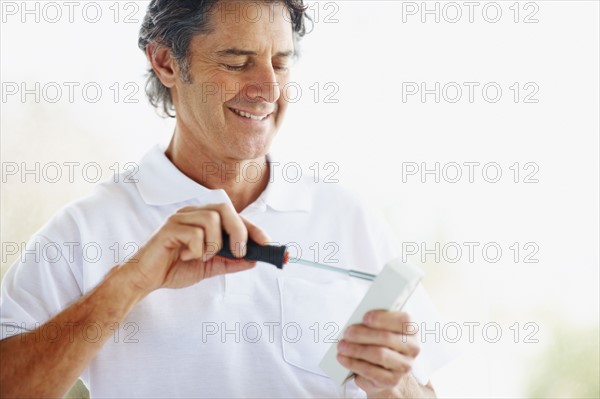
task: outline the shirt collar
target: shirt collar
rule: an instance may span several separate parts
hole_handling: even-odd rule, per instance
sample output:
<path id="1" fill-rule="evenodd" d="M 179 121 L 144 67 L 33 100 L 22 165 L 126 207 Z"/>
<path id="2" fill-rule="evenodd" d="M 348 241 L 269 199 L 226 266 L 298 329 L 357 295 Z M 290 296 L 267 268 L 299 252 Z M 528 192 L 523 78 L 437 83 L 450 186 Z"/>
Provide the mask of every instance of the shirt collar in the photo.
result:
<path id="1" fill-rule="evenodd" d="M 136 184 L 142 198 L 147 204 L 160 206 L 184 202 L 191 200 L 199 200 L 205 203 L 231 202 L 224 189 L 209 189 L 191 179 L 181 172 L 166 156 L 163 147 L 156 145 L 140 160 L 138 177 Z M 311 199 L 305 177 L 296 182 L 285 179 L 282 170 L 282 163 L 276 164 L 271 169 L 273 173 L 267 187 L 256 201 L 248 207 L 265 205 L 276 211 L 309 211 L 311 207 Z M 267 158 L 272 164 L 275 158 L 272 154 L 268 154 Z"/>

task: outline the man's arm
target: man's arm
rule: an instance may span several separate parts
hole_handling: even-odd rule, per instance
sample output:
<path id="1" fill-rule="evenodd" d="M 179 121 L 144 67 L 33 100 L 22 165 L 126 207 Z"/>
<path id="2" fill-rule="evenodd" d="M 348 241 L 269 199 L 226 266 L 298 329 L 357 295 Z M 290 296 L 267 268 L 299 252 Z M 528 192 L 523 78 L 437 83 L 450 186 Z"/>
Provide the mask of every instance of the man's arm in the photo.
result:
<path id="1" fill-rule="evenodd" d="M 110 326 L 121 322 L 133 307 L 142 297 L 143 293 L 130 282 L 127 269 L 119 266 L 111 270 L 105 279 L 92 291 L 34 331 L 11 337 L 0 341 L 0 356 L 3 364 L 0 369 L 1 397 L 63 397 L 88 364 L 102 347 L 107 339 L 112 336 Z M 58 334 L 56 338 L 39 332 L 52 323 L 61 328 L 69 327 L 69 334 Z M 100 340 L 86 340 L 82 330 L 92 324 L 100 327 Z"/>
<path id="2" fill-rule="evenodd" d="M 230 235 L 230 250 L 239 257 L 244 256 L 248 236 L 258 243 L 266 243 L 270 240 L 261 230 L 238 215 L 229 203 L 202 207 L 186 207 L 174 214 L 127 263 L 113 268 L 98 286 L 36 330 L 0 341 L 0 356 L 2 363 L 0 370 L 0 397 L 62 397 L 69 389 L 110 336 L 110 327 L 122 321 L 136 304 L 149 293 L 160 288 L 180 288 L 189 286 L 209 277 L 250 269 L 257 263 L 214 257 L 222 245 L 222 230 Z M 101 336 L 96 343 L 85 339 L 85 330 L 91 323 L 101 329 Z M 69 334 L 60 334 L 56 337 L 40 333 L 47 326 L 52 324 L 69 329 Z"/>

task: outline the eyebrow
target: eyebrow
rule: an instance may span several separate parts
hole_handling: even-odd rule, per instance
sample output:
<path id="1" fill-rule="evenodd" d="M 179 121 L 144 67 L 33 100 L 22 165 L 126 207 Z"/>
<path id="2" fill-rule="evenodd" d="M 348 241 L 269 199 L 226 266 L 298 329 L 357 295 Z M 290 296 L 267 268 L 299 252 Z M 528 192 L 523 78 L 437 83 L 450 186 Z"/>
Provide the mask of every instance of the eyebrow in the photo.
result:
<path id="1" fill-rule="evenodd" d="M 230 48 L 228 49 L 217 51 L 217 55 L 225 57 L 232 56 L 240 56 L 257 55 L 257 52 L 250 50 L 246 50 L 235 48 Z M 287 51 L 282 51 L 275 54 L 275 56 L 280 57 L 290 57 L 295 53 L 292 49 Z"/>

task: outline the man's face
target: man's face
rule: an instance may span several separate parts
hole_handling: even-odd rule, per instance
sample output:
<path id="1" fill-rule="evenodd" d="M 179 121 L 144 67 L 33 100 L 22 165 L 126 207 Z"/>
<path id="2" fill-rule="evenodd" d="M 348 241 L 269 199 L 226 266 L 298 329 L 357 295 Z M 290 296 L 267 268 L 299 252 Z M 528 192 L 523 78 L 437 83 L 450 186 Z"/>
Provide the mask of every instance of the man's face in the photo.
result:
<path id="1" fill-rule="evenodd" d="M 194 37 L 190 44 L 190 64 L 189 73 L 192 83 L 177 82 L 172 92 L 179 124 L 187 136 L 185 140 L 193 140 L 204 148 L 209 148 L 211 154 L 221 159 L 236 160 L 255 159 L 267 154 L 271 142 L 282 122 L 287 106 L 282 89 L 287 83 L 294 50 L 293 33 L 289 16 L 282 3 L 270 3 L 224 0 L 214 7 L 211 17 L 212 32 Z"/>

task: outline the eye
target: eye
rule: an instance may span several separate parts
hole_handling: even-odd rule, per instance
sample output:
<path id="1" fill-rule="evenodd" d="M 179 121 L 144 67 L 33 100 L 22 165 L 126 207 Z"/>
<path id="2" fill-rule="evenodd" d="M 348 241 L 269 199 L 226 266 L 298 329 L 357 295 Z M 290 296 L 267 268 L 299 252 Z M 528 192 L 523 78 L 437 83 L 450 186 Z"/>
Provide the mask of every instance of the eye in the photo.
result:
<path id="1" fill-rule="evenodd" d="M 222 64 L 222 66 L 231 71 L 242 71 L 246 66 L 245 64 L 239 65 Z"/>
<path id="2" fill-rule="evenodd" d="M 275 71 L 282 72 L 287 72 L 289 69 L 290 68 L 286 65 L 274 65 L 273 67 Z"/>

